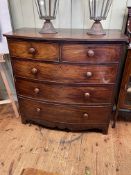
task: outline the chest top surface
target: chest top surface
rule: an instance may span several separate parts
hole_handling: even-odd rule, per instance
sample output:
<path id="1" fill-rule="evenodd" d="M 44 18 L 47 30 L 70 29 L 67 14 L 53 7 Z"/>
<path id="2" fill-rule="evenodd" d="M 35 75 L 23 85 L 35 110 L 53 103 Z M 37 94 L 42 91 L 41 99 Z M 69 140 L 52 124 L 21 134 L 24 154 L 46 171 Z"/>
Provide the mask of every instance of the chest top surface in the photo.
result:
<path id="1" fill-rule="evenodd" d="M 33 28 L 20 28 L 22 29 L 18 29 L 12 32 L 7 33 L 3 36 L 7 36 L 5 37 L 10 38 L 29 39 L 39 40 L 48 41 L 72 41 L 89 42 L 108 42 L 115 43 L 113 42 L 122 43 L 127 43 L 128 41 L 128 37 L 123 34 L 122 34 L 120 30 L 106 30 L 106 35 L 94 36 L 96 35 L 88 35 L 86 29 L 60 29 L 56 30 L 59 32 L 56 34 L 41 34 L 39 33 L 39 29 Z"/>

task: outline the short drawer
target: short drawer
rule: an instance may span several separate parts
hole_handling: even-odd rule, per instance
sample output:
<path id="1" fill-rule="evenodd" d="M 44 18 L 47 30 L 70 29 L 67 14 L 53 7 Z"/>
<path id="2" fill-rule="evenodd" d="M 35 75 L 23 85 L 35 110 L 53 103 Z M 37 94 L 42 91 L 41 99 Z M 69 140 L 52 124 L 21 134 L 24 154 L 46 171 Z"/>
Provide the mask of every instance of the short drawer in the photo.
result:
<path id="1" fill-rule="evenodd" d="M 41 102 L 39 102 L 32 100 L 27 99 L 19 98 L 19 100 L 21 115 L 28 120 L 37 119 L 39 119 L 43 121 L 55 122 L 62 123 L 79 123 L 83 124 L 88 123 L 108 123 L 110 118 L 111 111 L 111 107 L 107 106 L 107 107 L 98 106 L 100 107 L 94 106 L 96 107 L 87 106 L 89 107 L 84 107 L 69 105 L 64 105 L 52 104 Z"/>
<path id="2" fill-rule="evenodd" d="M 90 63 L 104 63 L 119 62 L 119 60 L 121 57 L 121 55 L 123 48 L 121 45 L 103 45 L 99 44 L 97 45 L 79 44 L 64 44 L 62 47 L 62 60 L 66 62 Z"/>
<path id="3" fill-rule="evenodd" d="M 51 61 L 57 61 L 59 58 L 59 45 L 55 43 L 38 42 L 29 41 L 15 40 L 10 40 L 8 41 L 10 52 L 11 57 L 24 58 L 40 60 Z"/>
<path id="4" fill-rule="evenodd" d="M 30 97 L 41 100 L 53 102 L 71 104 L 80 104 L 84 105 L 91 104 L 89 105 L 100 104 L 110 104 L 112 101 L 113 90 L 113 86 L 102 86 L 104 87 L 98 86 L 87 86 L 67 85 L 63 85 L 51 83 L 51 84 L 36 82 L 29 81 L 20 79 L 16 79 L 16 85 L 17 93 L 20 95 Z"/>
<path id="5" fill-rule="evenodd" d="M 102 84 L 106 84 L 115 83 L 117 74 L 118 66 L 117 64 L 109 65 L 77 65 L 57 64 L 53 64 L 36 62 L 26 61 L 20 61 L 16 60 L 12 62 L 14 73 L 15 76 L 23 77 L 33 79 L 44 81 L 56 82 L 61 83 L 83 83 Z"/>

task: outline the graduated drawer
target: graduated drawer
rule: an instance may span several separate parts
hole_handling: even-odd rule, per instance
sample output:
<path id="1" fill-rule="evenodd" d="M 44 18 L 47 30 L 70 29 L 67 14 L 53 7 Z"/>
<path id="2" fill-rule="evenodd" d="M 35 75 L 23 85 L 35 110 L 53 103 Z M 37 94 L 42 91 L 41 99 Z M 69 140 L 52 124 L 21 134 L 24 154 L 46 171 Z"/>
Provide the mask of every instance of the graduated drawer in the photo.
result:
<path id="1" fill-rule="evenodd" d="M 36 42 L 28 40 L 29 41 L 17 40 L 8 40 L 9 47 L 10 51 L 10 55 L 13 57 L 21 58 L 25 58 L 37 60 L 52 61 L 58 61 L 59 57 L 59 45 L 55 43 L 40 42 Z"/>
<path id="2" fill-rule="evenodd" d="M 28 120 L 37 119 L 39 119 L 44 122 L 45 121 L 63 123 L 84 123 L 82 124 L 89 123 L 108 123 L 111 111 L 111 107 L 110 106 L 104 107 L 101 106 L 97 107 L 98 106 L 92 107 L 90 106 L 86 107 L 82 106 L 84 107 L 69 105 L 63 105 L 53 104 L 31 100 L 27 99 L 19 98 L 20 109 L 22 116 Z"/>
<path id="3" fill-rule="evenodd" d="M 49 84 L 46 83 L 46 84 L 38 82 L 34 82 L 20 79 L 16 79 L 16 85 L 17 93 L 20 95 L 30 97 L 41 100 L 47 101 L 60 103 L 75 104 L 84 104 L 82 105 L 91 104 L 103 104 L 108 103 L 108 104 L 112 102 L 113 86 L 102 86 L 104 87 L 96 86 L 85 86 L 69 85 Z"/>
<path id="4" fill-rule="evenodd" d="M 104 63 L 119 62 L 121 55 L 123 49 L 121 45 L 105 45 L 100 44 L 96 45 L 80 44 L 64 44 L 62 47 L 62 60 L 66 62 L 70 62 L 87 63 Z"/>
<path id="5" fill-rule="evenodd" d="M 20 61 L 16 60 L 12 62 L 14 73 L 15 76 L 23 77 L 27 78 L 40 80 L 53 82 L 66 83 L 85 83 L 102 84 L 106 84 L 115 83 L 118 66 L 117 64 L 109 65 L 78 65 L 58 64 L 53 64 L 36 62 L 26 61 Z"/>

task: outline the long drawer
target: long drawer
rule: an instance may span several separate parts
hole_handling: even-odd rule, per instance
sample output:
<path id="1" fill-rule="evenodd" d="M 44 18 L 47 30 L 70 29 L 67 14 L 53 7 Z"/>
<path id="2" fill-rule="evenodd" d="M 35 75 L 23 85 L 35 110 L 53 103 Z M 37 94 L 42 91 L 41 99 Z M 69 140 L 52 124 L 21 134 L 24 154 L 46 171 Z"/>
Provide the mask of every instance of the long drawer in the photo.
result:
<path id="1" fill-rule="evenodd" d="M 55 43 L 44 42 L 36 41 L 38 42 L 27 40 L 29 41 L 17 40 L 8 40 L 8 42 L 10 50 L 10 54 L 12 57 L 16 57 L 20 59 L 22 58 L 26 58 L 35 60 L 52 61 L 58 61 L 59 59 L 59 44 Z"/>
<path id="2" fill-rule="evenodd" d="M 12 63 L 15 77 L 16 76 L 23 77 L 31 79 L 43 80 L 46 81 L 64 83 L 79 83 L 105 84 L 115 83 L 117 74 L 118 66 L 117 64 L 107 65 L 79 65 L 59 64 L 54 64 L 44 63 L 29 61 L 24 61 L 14 60 L 16 61 L 12 61 Z"/>
<path id="3" fill-rule="evenodd" d="M 62 49 L 62 60 L 66 62 L 83 63 L 104 63 L 119 62 L 123 48 L 122 45 L 110 45 L 102 44 L 98 45 L 92 44 L 63 44 Z"/>
<path id="4" fill-rule="evenodd" d="M 54 102 L 72 104 L 85 104 L 83 105 L 92 104 L 107 104 L 112 103 L 112 102 L 113 96 L 112 98 L 113 93 L 113 89 L 114 87 L 110 85 L 108 86 L 88 86 L 64 85 L 56 84 L 52 83 L 50 84 L 31 81 L 26 80 L 22 79 L 16 79 L 16 85 L 17 93 L 20 95 L 30 97 L 41 100 Z"/>
<path id="5" fill-rule="evenodd" d="M 108 123 L 110 118 L 111 108 L 110 106 L 105 107 L 99 106 L 100 107 L 96 106 L 92 107 L 91 106 L 85 107 L 83 105 L 83 107 L 72 105 L 64 105 L 52 104 L 31 100 L 24 98 L 19 98 L 20 109 L 22 116 L 28 120 L 38 119 L 42 121 L 54 122 L 63 123 L 86 124 L 93 123 Z"/>

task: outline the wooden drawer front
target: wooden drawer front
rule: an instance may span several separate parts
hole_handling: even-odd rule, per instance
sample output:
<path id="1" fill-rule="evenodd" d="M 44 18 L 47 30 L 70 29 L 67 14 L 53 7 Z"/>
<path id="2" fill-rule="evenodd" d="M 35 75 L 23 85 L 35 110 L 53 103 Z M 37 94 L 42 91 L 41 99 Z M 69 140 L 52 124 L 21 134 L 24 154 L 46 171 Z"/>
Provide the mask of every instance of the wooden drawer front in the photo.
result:
<path id="1" fill-rule="evenodd" d="M 95 45 L 77 44 L 64 44 L 62 48 L 62 57 L 63 61 L 71 62 L 86 63 L 106 63 L 115 62 L 119 62 L 120 57 L 122 52 L 122 46 L 120 45 Z"/>
<path id="2" fill-rule="evenodd" d="M 14 61 L 13 63 L 13 67 L 15 76 L 19 76 L 29 78 L 54 82 L 67 83 L 91 83 L 95 84 L 99 83 L 104 84 L 115 83 L 118 65 L 114 64 L 115 65 L 106 65 L 108 66 L 102 65 L 82 65 L 84 66 L 76 65 L 70 65 L 64 64 L 66 65 L 60 64 L 47 64 L 35 62 L 27 61 Z"/>
<path id="3" fill-rule="evenodd" d="M 39 119 L 52 122 L 67 123 L 107 123 L 109 120 L 109 116 L 111 112 L 111 107 L 90 107 L 92 106 L 86 107 L 73 106 L 63 105 L 51 104 L 38 102 L 31 100 L 19 98 L 20 109 L 22 116 L 26 117 L 26 120 L 36 118 L 34 119 Z"/>
<path id="4" fill-rule="evenodd" d="M 54 61 L 59 59 L 59 45 L 55 43 L 51 43 L 35 42 L 28 41 L 14 40 L 9 40 L 9 45 L 10 53 L 12 57 L 25 58 L 35 59 L 37 60 Z"/>
<path id="5" fill-rule="evenodd" d="M 111 103 L 112 101 L 112 96 L 113 88 L 112 86 L 100 87 L 87 87 L 72 85 L 74 86 L 68 86 L 52 84 L 45 84 L 26 81 L 27 80 L 16 79 L 16 85 L 17 93 L 20 95 L 26 96 L 42 100 L 47 101 L 58 102 L 62 103 L 75 104 L 91 104 L 98 103 L 96 104 L 105 103 Z"/>

